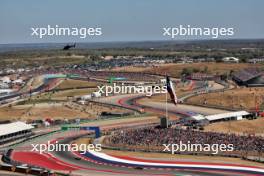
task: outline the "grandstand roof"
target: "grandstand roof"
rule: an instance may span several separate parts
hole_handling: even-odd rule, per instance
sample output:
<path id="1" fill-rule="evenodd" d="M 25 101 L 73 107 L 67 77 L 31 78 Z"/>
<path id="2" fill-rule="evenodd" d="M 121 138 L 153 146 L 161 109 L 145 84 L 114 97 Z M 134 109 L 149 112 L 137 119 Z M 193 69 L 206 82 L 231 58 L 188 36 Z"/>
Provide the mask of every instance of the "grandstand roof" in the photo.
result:
<path id="1" fill-rule="evenodd" d="M 31 125 L 29 125 L 23 122 L 15 122 L 11 123 L 5 124 L 0 124 L 0 136 L 6 135 L 22 131 L 27 130 L 29 130 L 35 128 Z"/>
<path id="2" fill-rule="evenodd" d="M 236 112 L 231 112 L 218 114 L 205 116 L 206 119 L 210 121 L 218 120 L 223 119 L 225 119 L 233 117 L 237 117 L 247 115 L 249 115 L 249 113 L 245 111 L 238 111 Z"/>
<path id="3" fill-rule="evenodd" d="M 233 74 L 233 76 L 234 78 L 244 82 L 256 77 L 261 76 L 263 73 L 263 71 L 257 68 L 248 68 L 243 70 L 242 70 Z"/>

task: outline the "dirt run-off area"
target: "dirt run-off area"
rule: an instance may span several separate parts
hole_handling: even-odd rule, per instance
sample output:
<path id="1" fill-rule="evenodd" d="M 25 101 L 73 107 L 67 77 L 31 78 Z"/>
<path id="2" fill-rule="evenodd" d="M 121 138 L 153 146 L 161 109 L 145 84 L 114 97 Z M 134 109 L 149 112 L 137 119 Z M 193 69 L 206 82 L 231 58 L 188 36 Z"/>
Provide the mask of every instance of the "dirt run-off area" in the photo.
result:
<path id="1" fill-rule="evenodd" d="M 249 110 L 255 110 L 257 105 L 257 108 L 261 109 L 263 108 L 264 98 L 264 88 L 253 88 L 239 87 L 241 88 L 236 88 L 231 90 L 223 91 L 225 92 L 212 93 L 204 94 L 190 98 L 186 102 L 200 105 L 209 105 L 223 107 L 240 109 Z"/>

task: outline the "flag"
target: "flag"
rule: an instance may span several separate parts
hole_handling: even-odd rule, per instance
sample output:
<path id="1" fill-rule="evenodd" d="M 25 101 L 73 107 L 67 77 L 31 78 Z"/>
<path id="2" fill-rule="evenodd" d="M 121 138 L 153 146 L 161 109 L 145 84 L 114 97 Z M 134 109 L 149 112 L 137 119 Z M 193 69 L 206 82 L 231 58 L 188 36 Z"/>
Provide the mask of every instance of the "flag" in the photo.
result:
<path id="1" fill-rule="evenodd" d="M 166 84 L 167 90 L 170 95 L 170 97 L 174 104 L 176 105 L 178 101 L 177 98 L 173 84 L 168 75 L 166 78 Z"/>

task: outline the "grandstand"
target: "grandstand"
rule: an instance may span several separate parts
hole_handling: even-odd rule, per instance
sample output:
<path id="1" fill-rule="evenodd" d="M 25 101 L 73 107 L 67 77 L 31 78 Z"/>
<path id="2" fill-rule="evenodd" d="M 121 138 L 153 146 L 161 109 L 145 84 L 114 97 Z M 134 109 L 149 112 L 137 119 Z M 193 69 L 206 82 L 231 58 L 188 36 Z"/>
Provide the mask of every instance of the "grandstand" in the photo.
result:
<path id="1" fill-rule="evenodd" d="M 15 122 L 11 123 L 5 124 L 0 124 L 0 145 L 5 144 L 9 142 L 11 142 L 15 140 L 30 136 L 31 134 L 32 136 L 32 130 L 34 127 L 23 122 Z"/>
<path id="2" fill-rule="evenodd" d="M 216 77 L 213 75 L 212 75 L 204 73 L 195 73 L 191 74 L 191 75 L 187 77 L 187 79 L 196 80 L 212 80 Z"/>
<path id="3" fill-rule="evenodd" d="M 248 69 L 244 69 L 238 72 L 236 72 L 232 74 L 232 78 L 238 85 L 242 86 L 253 87 L 260 86 L 264 86 L 264 73 L 261 69 L 257 68 L 246 68 Z"/>

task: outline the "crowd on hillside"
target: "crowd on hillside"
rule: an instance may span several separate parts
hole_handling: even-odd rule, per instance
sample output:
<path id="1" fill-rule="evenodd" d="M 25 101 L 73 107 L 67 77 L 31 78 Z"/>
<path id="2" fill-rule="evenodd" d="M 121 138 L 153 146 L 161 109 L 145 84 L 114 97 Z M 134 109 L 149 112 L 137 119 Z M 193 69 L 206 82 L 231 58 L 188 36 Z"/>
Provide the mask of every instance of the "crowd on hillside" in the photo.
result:
<path id="1" fill-rule="evenodd" d="M 225 144 L 227 145 L 232 143 L 234 147 L 234 151 L 256 152 L 260 153 L 264 153 L 264 138 L 252 135 L 243 136 L 234 134 L 228 134 L 212 132 L 207 132 L 188 130 L 171 128 L 167 128 L 163 129 L 152 127 L 145 127 L 147 128 L 132 129 L 121 131 L 115 132 L 111 137 L 109 143 L 116 146 L 120 145 L 121 146 L 125 144 L 131 146 L 161 146 L 164 144 L 179 144 L 181 140 L 181 142 L 187 144 L 189 140 L 191 144 Z"/>

